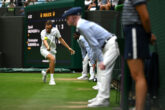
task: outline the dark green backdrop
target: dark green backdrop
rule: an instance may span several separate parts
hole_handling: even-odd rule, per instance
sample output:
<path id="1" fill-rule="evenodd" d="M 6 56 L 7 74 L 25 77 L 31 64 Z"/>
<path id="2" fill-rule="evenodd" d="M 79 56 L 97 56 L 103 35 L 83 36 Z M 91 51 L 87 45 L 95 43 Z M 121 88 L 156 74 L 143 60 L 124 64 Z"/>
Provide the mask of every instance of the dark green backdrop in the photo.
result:
<path id="1" fill-rule="evenodd" d="M 165 93 L 164 95 L 165 91 L 165 70 L 164 66 L 165 62 L 165 6 L 164 8 L 165 4 L 165 0 L 150 0 L 148 3 L 148 7 L 150 15 L 152 27 L 152 31 L 157 37 L 157 45 L 159 56 L 159 60 L 160 64 L 159 62 L 160 70 L 160 86 L 159 91 L 160 103 L 163 109 L 165 108 Z"/>

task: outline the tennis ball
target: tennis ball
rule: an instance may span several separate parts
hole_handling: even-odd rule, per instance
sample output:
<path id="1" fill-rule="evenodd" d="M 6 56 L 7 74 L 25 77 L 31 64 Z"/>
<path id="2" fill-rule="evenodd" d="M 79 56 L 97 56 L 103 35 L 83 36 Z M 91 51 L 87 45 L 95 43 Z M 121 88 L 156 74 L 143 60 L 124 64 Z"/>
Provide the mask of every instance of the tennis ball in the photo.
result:
<path id="1" fill-rule="evenodd" d="M 44 37 L 44 40 L 47 40 L 48 38 L 49 37 Z"/>

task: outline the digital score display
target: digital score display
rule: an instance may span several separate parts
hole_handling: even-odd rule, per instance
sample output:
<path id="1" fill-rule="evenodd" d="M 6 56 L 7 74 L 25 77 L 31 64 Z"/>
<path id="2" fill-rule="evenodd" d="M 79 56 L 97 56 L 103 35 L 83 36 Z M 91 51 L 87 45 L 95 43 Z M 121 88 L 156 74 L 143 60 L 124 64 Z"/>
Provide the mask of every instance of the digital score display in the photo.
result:
<path id="1" fill-rule="evenodd" d="M 27 28 L 25 41 L 24 60 L 24 66 L 27 67 L 48 67 L 48 60 L 46 59 L 40 54 L 41 38 L 40 34 L 43 29 L 45 29 L 45 23 L 47 20 L 51 20 L 53 23 L 53 27 L 57 27 L 62 37 L 67 43 L 70 47 L 71 45 L 71 27 L 69 27 L 66 23 L 65 19 L 61 18 L 62 15 L 64 11 L 68 9 L 69 8 L 59 8 L 55 9 L 43 10 L 37 11 L 27 12 L 27 25 L 26 30 Z M 58 38 L 56 43 L 57 47 L 56 62 L 56 67 L 59 67 L 70 66 L 71 62 L 71 57 L 69 51 L 62 45 L 58 42 Z"/>

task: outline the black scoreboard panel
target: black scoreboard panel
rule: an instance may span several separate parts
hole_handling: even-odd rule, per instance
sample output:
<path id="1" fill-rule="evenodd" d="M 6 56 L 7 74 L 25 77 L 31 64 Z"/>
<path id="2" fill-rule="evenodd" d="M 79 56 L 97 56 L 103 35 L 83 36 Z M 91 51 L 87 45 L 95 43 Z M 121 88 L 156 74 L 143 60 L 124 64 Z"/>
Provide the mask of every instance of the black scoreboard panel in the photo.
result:
<path id="1" fill-rule="evenodd" d="M 71 27 L 69 27 L 66 23 L 65 19 L 61 18 L 62 15 L 64 11 L 68 9 L 69 8 L 56 8 L 58 9 L 41 10 L 37 11 L 27 12 L 27 25 L 26 29 L 27 29 L 25 41 L 24 56 L 24 66 L 27 67 L 47 67 L 48 65 L 48 60 L 41 56 L 40 51 L 41 42 L 41 38 L 40 34 L 41 32 L 45 27 L 45 23 L 47 20 L 51 20 L 53 23 L 53 27 L 57 27 L 58 28 L 63 39 L 67 42 L 70 47 L 71 45 Z M 66 67 L 70 66 L 71 62 L 71 57 L 69 52 L 64 46 L 59 43 L 58 44 L 58 39 L 56 43 L 57 45 L 56 63 L 56 67 Z"/>

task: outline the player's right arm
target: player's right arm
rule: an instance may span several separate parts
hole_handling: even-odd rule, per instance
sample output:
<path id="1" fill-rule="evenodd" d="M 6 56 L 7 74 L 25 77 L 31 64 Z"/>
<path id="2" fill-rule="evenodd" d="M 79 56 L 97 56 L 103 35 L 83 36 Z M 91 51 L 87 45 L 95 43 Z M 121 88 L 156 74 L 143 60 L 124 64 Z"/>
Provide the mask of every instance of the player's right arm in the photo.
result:
<path id="1" fill-rule="evenodd" d="M 48 41 L 44 39 L 43 42 L 48 51 L 50 51 L 50 48 L 47 42 Z"/>
<path id="2" fill-rule="evenodd" d="M 50 48 L 47 41 L 48 38 L 46 36 L 44 30 L 41 32 L 41 39 L 43 42 L 43 43 L 48 51 L 50 51 Z"/>

